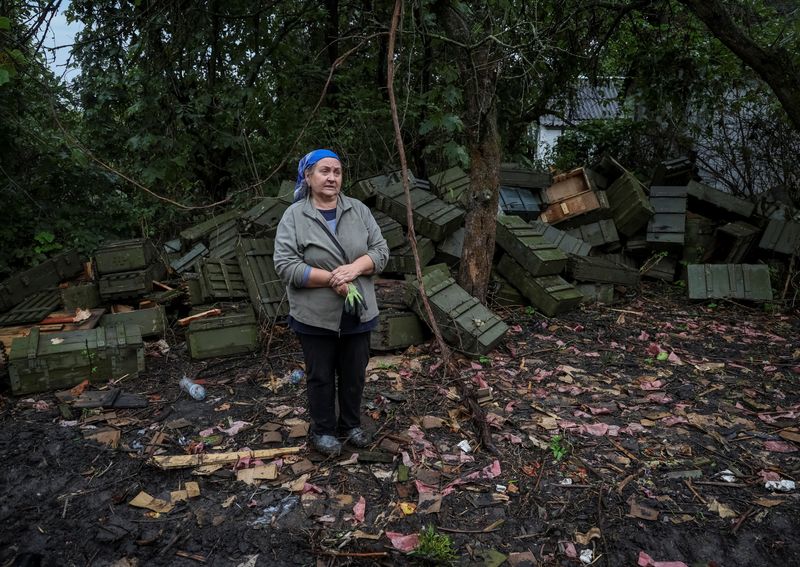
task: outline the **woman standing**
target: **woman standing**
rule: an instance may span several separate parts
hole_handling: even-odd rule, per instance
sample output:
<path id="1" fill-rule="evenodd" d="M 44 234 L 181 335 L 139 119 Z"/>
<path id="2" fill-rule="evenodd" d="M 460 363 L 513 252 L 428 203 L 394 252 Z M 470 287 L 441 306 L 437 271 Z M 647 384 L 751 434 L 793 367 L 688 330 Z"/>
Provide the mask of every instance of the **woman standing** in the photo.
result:
<path id="1" fill-rule="evenodd" d="M 311 152 L 299 161 L 294 204 L 287 209 L 279 224 L 275 241 L 274 260 L 276 271 L 286 285 L 290 309 L 289 325 L 297 334 L 302 346 L 306 366 L 308 402 L 312 421 L 310 436 L 313 448 L 326 455 L 339 455 L 342 445 L 337 435 L 355 447 L 367 447 L 372 438 L 361 426 L 360 408 L 369 354 L 370 333 L 377 325 L 378 309 L 371 275 L 381 271 L 388 260 L 388 247 L 370 210 L 361 202 L 341 194 L 342 176 L 341 160 L 333 151 L 321 149 Z M 340 409 L 337 419 L 336 400 Z"/>

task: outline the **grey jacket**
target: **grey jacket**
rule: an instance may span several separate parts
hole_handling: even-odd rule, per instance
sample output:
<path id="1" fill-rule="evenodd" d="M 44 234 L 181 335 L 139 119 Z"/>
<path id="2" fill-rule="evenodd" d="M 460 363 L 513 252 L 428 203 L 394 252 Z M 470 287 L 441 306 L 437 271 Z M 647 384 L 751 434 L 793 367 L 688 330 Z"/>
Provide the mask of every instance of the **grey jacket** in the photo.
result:
<path id="1" fill-rule="evenodd" d="M 324 218 L 308 197 L 293 204 L 285 212 L 278 226 L 275 242 L 273 259 L 276 271 L 286 286 L 291 316 L 302 323 L 334 331 L 339 331 L 345 299 L 330 288 L 300 288 L 306 267 L 310 266 L 331 271 L 338 266 L 349 263 L 366 254 L 373 260 L 376 274 L 384 269 L 390 251 L 370 210 L 362 202 L 340 194 L 337 201 L 336 232 L 332 235 Z M 361 321 L 366 322 L 379 315 L 372 276 L 360 276 L 358 280 L 367 308 L 361 313 Z M 335 237 L 346 253 L 345 258 L 330 236 Z"/>

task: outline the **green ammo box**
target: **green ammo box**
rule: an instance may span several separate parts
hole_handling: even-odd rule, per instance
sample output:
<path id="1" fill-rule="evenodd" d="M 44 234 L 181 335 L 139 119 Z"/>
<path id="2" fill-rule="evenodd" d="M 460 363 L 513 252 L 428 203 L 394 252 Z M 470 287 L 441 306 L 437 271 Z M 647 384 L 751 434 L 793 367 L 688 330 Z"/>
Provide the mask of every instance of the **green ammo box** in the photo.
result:
<path id="1" fill-rule="evenodd" d="M 655 213 L 648 223 L 646 241 L 651 244 L 665 246 L 683 246 L 685 242 L 687 195 L 685 187 L 662 186 L 650 186 L 650 202 Z"/>
<path id="2" fill-rule="evenodd" d="M 505 278 L 493 270 L 491 276 L 491 280 L 487 294 L 487 298 L 491 304 L 495 304 L 504 307 L 519 307 L 527 304 L 528 300 L 520 293 L 518 289 L 514 286 Z"/>
<path id="3" fill-rule="evenodd" d="M 746 200 L 739 198 L 701 183 L 691 180 L 686 186 L 686 190 L 691 201 L 691 210 L 712 218 L 724 218 L 727 214 L 747 218 L 751 217 L 755 209 L 755 204 Z"/>
<path id="4" fill-rule="evenodd" d="M 160 337 L 164 336 L 167 326 L 167 322 L 165 310 L 162 305 L 155 305 L 154 307 L 118 313 L 104 314 L 99 321 L 99 326 L 104 327 L 112 327 L 116 328 L 119 325 L 127 326 L 132 325 L 138 327 L 143 338 Z"/>
<path id="5" fill-rule="evenodd" d="M 758 244 L 759 248 L 785 254 L 792 254 L 797 253 L 800 248 L 800 223 L 789 221 L 784 221 L 775 219 L 771 219 Z"/>
<path id="6" fill-rule="evenodd" d="M 462 225 L 465 214 L 464 210 L 443 201 L 430 192 L 419 188 L 412 188 L 410 194 L 415 228 L 417 233 L 438 242 L 454 232 Z M 405 192 L 401 183 L 393 183 L 385 187 L 377 189 L 377 208 L 404 226 L 407 224 Z"/>
<path id="7" fill-rule="evenodd" d="M 583 295 L 583 303 L 587 304 L 591 303 L 610 304 L 614 302 L 614 288 L 613 284 L 598 283 L 590 282 L 577 282 L 575 285 L 576 289 Z"/>
<path id="8" fill-rule="evenodd" d="M 209 257 L 229 260 L 235 258 L 235 247 L 240 237 L 237 223 L 234 219 L 220 226 L 208 236 L 209 246 Z"/>
<path id="9" fill-rule="evenodd" d="M 239 219 L 239 228 L 244 233 L 258 236 L 263 235 L 274 237 L 276 232 L 277 227 L 282 217 L 289 205 L 284 202 L 272 197 L 268 197 L 263 199 L 256 205 L 241 215 Z"/>
<path id="10" fill-rule="evenodd" d="M 613 220 L 606 219 L 580 226 L 569 230 L 568 233 L 580 240 L 590 244 L 593 247 L 598 247 L 617 244 L 619 243 L 620 238 Z"/>
<path id="11" fill-rule="evenodd" d="M 52 289 L 37 292 L 27 297 L 20 303 L 7 313 L 0 315 L 0 325 L 16 325 L 39 322 L 57 309 L 61 302 L 60 294 L 58 289 Z"/>
<path id="12" fill-rule="evenodd" d="M 406 243 L 400 247 L 390 250 L 389 257 L 383 272 L 390 273 L 413 274 L 417 273 L 413 254 L 410 243 Z M 431 240 L 427 238 L 417 238 L 417 248 L 420 259 L 421 266 L 428 264 L 434 257 L 435 253 L 435 249 Z"/>
<path id="13" fill-rule="evenodd" d="M 496 242 L 505 252 L 523 266 L 532 276 L 551 275 L 560 273 L 566 267 L 568 256 L 554 244 L 545 239 L 536 228 L 532 227 L 519 217 L 513 216 L 499 216 L 496 221 Z"/>
<path id="14" fill-rule="evenodd" d="M 655 212 L 648 198 L 644 185 L 632 174 L 625 172 L 606 190 L 613 218 L 618 232 L 628 237 L 632 236 L 644 228 Z"/>
<path id="15" fill-rule="evenodd" d="M 591 250 L 590 244 L 571 235 L 567 232 L 538 220 L 528 222 L 535 229 L 537 234 L 541 234 L 546 240 L 556 245 L 563 252 L 580 256 L 588 256 Z"/>
<path id="16" fill-rule="evenodd" d="M 571 256 L 568 263 L 568 272 L 576 281 L 583 281 L 618 284 L 634 287 L 639 285 L 640 277 L 639 271 L 625 265 L 599 257 L 585 257 Z"/>
<path id="17" fill-rule="evenodd" d="M 152 291 L 153 287 L 153 281 L 164 277 L 166 270 L 163 264 L 156 262 L 145 269 L 136 271 L 115 273 L 101 276 L 98 281 L 100 297 L 104 300 L 122 299 L 139 296 Z"/>
<path id="18" fill-rule="evenodd" d="M 508 255 L 503 255 L 496 269 L 515 286 L 530 302 L 536 308 L 549 317 L 572 310 L 582 303 L 583 296 L 573 285 L 556 275 L 533 277 L 517 262 Z"/>
<path id="19" fill-rule="evenodd" d="M 15 395 L 69 388 L 87 379 L 93 382 L 102 382 L 127 376 L 135 377 L 145 368 L 143 343 L 138 327 L 134 325 L 118 325 L 114 327 L 99 327 L 94 329 L 43 334 L 34 326 L 28 336 L 14 339 L 9 357 L 9 369 L 12 391 Z"/>
<path id="20" fill-rule="evenodd" d="M 377 211 L 372 211 L 373 216 L 380 229 L 382 235 L 386 241 L 389 249 L 395 248 L 404 244 L 407 240 L 402 227 L 399 223 L 384 213 Z"/>
<path id="21" fill-rule="evenodd" d="M 768 301 L 773 299 L 770 277 L 769 266 L 762 264 L 755 265 L 741 264 L 689 264 L 688 269 L 688 291 L 690 299 L 732 298 L 759 301 Z"/>
<path id="22" fill-rule="evenodd" d="M 248 297 L 248 292 L 240 264 L 236 259 L 228 260 L 208 258 L 203 261 L 201 269 L 201 283 L 203 296 L 215 299 L 238 299 Z"/>
<path id="23" fill-rule="evenodd" d="M 385 351 L 399 349 L 424 342 L 426 337 L 425 326 L 416 314 L 410 311 L 384 310 L 379 313 L 378 327 L 370 334 L 370 349 L 378 351 Z"/>
<path id="24" fill-rule="evenodd" d="M 72 249 L 61 253 L 47 260 L 40 264 L 21 273 L 14 275 L 0 283 L 0 312 L 8 310 L 20 303 L 27 297 L 37 292 L 57 286 L 61 281 L 77 275 L 83 270 L 83 265 L 77 252 Z"/>
<path id="25" fill-rule="evenodd" d="M 284 317 L 288 315 L 288 301 L 285 297 L 286 293 L 286 288 L 274 269 L 273 257 L 274 243 L 271 239 L 262 238 L 260 239 L 242 239 L 237 246 L 237 257 L 249 296 L 258 313 L 259 317 L 265 316 L 269 318 Z"/>
<path id="26" fill-rule="evenodd" d="M 215 232 L 228 223 L 237 219 L 239 215 L 239 211 L 235 210 L 231 210 L 213 217 L 180 232 L 180 238 L 185 250 L 191 247 L 198 241 L 208 238 Z"/>
<path id="27" fill-rule="evenodd" d="M 145 269 L 157 260 L 157 251 L 151 240 L 145 238 L 110 242 L 103 245 L 94 252 L 94 267 L 99 275 L 103 275 L 124 272 L 131 272 Z"/>
<path id="28" fill-rule="evenodd" d="M 255 315 L 251 306 L 237 312 L 195 320 L 190 323 L 187 332 L 187 344 L 189 353 L 192 359 L 232 356 L 256 351 L 258 347 L 258 328 Z"/>
<path id="29" fill-rule="evenodd" d="M 434 317 L 448 343 L 456 349 L 471 355 L 482 355 L 488 353 L 502 340 L 508 329 L 507 325 L 496 315 L 458 285 L 442 271 L 438 270 L 424 276 L 425 291 L 432 309 Z M 419 296 L 417 280 L 410 280 L 406 287 L 406 303 L 425 321 L 427 316 Z"/>
<path id="30" fill-rule="evenodd" d="M 79 308 L 86 309 L 94 308 L 100 305 L 101 301 L 97 282 L 86 282 L 64 288 L 61 289 L 61 297 L 65 310 L 72 311 Z"/>
<path id="31" fill-rule="evenodd" d="M 206 246 L 202 243 L 197 243 L 194 247 L 181 257 L 171 261 L 170 266 L 174 272 L 180 274 L 195 268 L 199 265 L 201 259 L 208 255 L 209 252 Z"/>
<path id="32" fill-rule="evenodd" d="M 429 180 L 432 187 L 438 196 L 447 203 L 454 204 L 463 203 L 469 190 L 470 178 L 461 168 L 455 167 L 429 176 Z"/>

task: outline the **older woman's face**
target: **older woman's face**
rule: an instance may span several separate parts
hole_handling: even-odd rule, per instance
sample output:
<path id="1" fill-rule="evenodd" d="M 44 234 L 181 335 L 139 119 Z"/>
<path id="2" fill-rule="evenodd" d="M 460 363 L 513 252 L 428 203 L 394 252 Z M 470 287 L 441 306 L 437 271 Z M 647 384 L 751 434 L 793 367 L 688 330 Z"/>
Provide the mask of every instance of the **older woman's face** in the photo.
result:
<path id="1" fill-rule="evenodd" d="M 323 158 L 316 163 L 310 170 L 306 172 L 305 178 L 310 188 L 312 195 L 321 198 L 329 198 L 336 197 L 340 191 L 342 180 L 342 169 L 341 164 L 336 158 Z"/>

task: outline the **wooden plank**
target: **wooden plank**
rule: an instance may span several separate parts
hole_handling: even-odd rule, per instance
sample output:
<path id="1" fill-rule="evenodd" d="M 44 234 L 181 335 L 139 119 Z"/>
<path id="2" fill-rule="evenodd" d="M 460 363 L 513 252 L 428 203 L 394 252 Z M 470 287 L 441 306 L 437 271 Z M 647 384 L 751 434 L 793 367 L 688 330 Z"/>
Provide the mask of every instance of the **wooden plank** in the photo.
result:
<path id="1" fill-rule="evenodd" d="M 242 458 L 261 459 L 267 459 L 281 456 L 297 454 L 304 448 L 300 446 L 288 447 L 220 453 L 209 453 L 193 455 L 156 455 L 151 460 L 152 464 L 164 470 L 180 468 L 189 468 L 204 465 L 237 463 Z"/>

